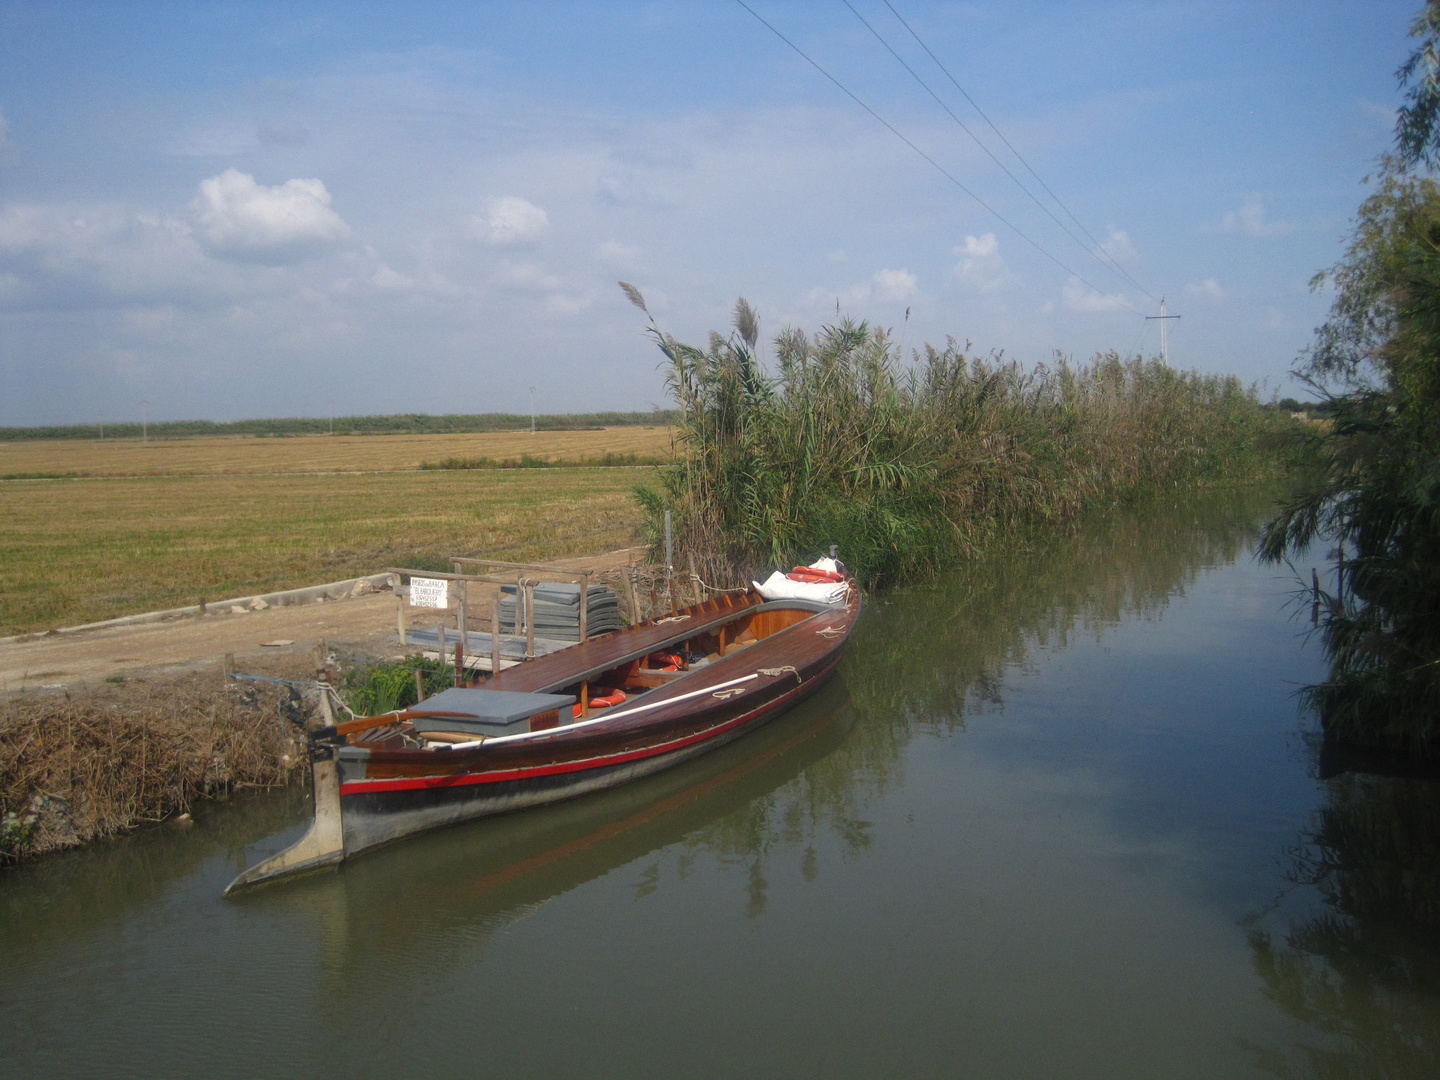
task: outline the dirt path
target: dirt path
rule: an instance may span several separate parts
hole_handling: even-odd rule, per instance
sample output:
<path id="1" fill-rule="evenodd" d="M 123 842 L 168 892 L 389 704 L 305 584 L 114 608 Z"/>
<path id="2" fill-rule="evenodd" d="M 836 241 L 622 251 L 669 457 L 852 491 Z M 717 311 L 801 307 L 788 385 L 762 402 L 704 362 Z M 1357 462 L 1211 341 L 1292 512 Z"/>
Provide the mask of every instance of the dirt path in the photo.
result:
<path id="1" fill-rule="evenodd" d="M 0 693 L 27 689 L 75 689 L 99 683 L 112 676 L 131 677 L 146 673 L 177 673 L 219 667 L 227 653 L 234 653 L 237 668 L 243 671 L 247 661 L 311 651 L 322 638 L 332 647 L 362 655 L 380 655 L 397 651 L 395 598 L 388 593 L 257 611 L 178 618 L 171 621 L 118 626 L 70 634 L 52 634 L 0 645 Z M 643 559 L 644 548 L 562 560 L 566 568 L 605 570 Z"/>

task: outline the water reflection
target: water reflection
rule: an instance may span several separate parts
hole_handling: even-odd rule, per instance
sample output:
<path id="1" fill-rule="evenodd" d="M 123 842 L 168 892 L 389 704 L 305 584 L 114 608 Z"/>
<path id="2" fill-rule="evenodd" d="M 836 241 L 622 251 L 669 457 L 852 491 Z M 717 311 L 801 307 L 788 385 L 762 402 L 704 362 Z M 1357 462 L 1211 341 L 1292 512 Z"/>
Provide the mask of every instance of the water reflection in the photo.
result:
<path id="1" fill-rule="evenodd" d="M 328 981 L 342 998 L 347 986 L 368 986 L 382 969 L 388 982 L 404 977 L 396 959 L 413 977 L 428 979 L 460 954 L 468 958 L 500 928 L 532 913 L 549 900 L 676 844 L 746 858 L 753 867 L 744 901 L 754 915 L 765 907 L 763 863 L 777 825 L 790 836 L 823 825 L 848 830 L 828 803 L 807 823 L 802 798 L 778 801 L 778 792 L 807 787 L 800 778 L 843 743 L 854 724 L 844 679 L 832 681 L 807 702 L 744 740 L 684 766 L 594 797 L 420 836 L 350 863 L 341 870 L 243 894 L 234 902 L 242 908 L 283 909 L 306 916 L 320 929 Z M 659 863 L 640 871 L 640 896 L 661 888 Z"/>
<path id="2" fill-rule="evenodd" d="M 760 731 L 684 766 L 608 793 L 412 838 L 329 872 L 222 901 L 218 892 L 238 868 L 289 841 L 307 810 L 294 793 L 212 808 L 190 832 L 157 829 L 0 876 L 0 1076 L 97 1074 L 134 1075 L 756 1075 L 1231 1076 L 1257 1061 L 1276 1076 L 1369 1075 L 1380 1058 L 1402 1076 L 1434 1064 L 1435 906 L 1426 836 L 1439 834 L 1436 805 L 1408 806 L 1375 779 L 1345 779 L 1319 790 L 1283 750 L 1296 719 L 1280 678 L 1296 676 L 1296 632 L 1246 554 L 1269 510 L 1269 493 L 1223 491 L 1177 506 L 1111 514 L 1067 536 L 1031 537 L 928 584 L 871 601 L 836 682 Z M 1269 898 L 1273 856 L 1326 792 L 1329 799 L 1295 854 L 1287 933 L 1272 919 L 1247 942 L 1234 920 Z"/>
<path id="3" fill-rule="evenodd" d="M 1258 928 L 1250 937 L 1255 963 L 1269 997 L 1312 1030 L 1315 1038 L 1291 1052 L 1257 1048 L 1257 1062 L 1267 1071 L 1283 1078 L 1382 1077 L 1434 1077 L 1440 1074 L 1440 782 L 1398 777 L 1347 774 L 1328 781 L 1327 799 L 1289 857 L 1291 882 L 1315 890 L 1315 909 L 1294 919 L 1283 934 Z"/>
<path id="4" fill-rule="evenodd" d="M 172 821 L 41 858 L 6 871 L 0 878 L 0 952 L 10 954 L 73 938 L 78 933 L 93 933 L 132 910 L 150 904 L 177 881 L 198 872 L 207 861 L 224 854 L 230 864 L 243 870 L 247 847 L 297 825 L 310 815 L 307 794 L 295 788 L 281 791 L 245 792 L 225 801 L 203 804 L 195 809 L 196 824 L 188 826 Z"/>

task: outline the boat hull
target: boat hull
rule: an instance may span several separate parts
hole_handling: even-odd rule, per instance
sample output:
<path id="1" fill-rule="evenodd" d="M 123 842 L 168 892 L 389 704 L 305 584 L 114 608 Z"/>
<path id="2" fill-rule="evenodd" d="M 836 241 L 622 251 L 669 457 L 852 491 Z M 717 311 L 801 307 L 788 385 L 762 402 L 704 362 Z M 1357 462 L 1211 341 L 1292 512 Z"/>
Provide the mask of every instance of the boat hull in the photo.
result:
<path id="1" fill-rule="evenodd" d="M 312 746 L 316 814 L 310 830 L 295 845 L 245 871 L 225 892 L 335 863 L 413 833 L 578 797 L 657 773 L 729 743 L 815 691 L 832 674 L 859 612 L 858 590 L 842 605 L 829 606 L 797 601 L 765 602 L 756 596 L 708 601 L 668 617 L 593 640 L 504 671 L 486 684 L 495 689 L 542 695 L 631 661 L 668 642 L 703 640 L 718 633 L 719 658 L 596 718 L 452 748 L 418 749 L 398 736 L 339 737 L 336 729 Z M 763 638 L 725 652 L 725 626 L 770 620 L 772 628 Z M 373 725 L 386 717 L 354 722 Z"/>
<path id="2" fill-rule="evenodd" d="M 496 778 L 483 773 L 463 775 L 452 782 L 368 791 L 358 784 L 342 786 L 343 855 L 348 857 L 417 832 L 552 803 L 611 788 L 673 767 L 736 740 L 816 691 L 833 671 L 833 665 L 818 676 L 717 726 L 700 738 L 638 757 L 622 753 L 574 768 L 534 768 L 525 775 Z"/>

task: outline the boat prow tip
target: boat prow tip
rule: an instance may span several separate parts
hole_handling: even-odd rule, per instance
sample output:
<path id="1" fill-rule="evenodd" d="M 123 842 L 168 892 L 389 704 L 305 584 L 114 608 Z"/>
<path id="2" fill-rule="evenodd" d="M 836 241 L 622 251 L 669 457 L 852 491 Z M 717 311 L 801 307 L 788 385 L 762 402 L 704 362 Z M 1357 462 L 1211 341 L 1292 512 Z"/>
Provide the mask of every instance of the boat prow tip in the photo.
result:
<path id="1" fill-rule="evenodd" d="M 307 832 L 293 845 L 245 870 L 226 887 L 222 895 L 226 897 L 260 883 L 341 863 L 345 857 L 339 801 L 339 783 L 337 766 L 333 758 L 312 760 L 314 792 L 314 817 Z"/>

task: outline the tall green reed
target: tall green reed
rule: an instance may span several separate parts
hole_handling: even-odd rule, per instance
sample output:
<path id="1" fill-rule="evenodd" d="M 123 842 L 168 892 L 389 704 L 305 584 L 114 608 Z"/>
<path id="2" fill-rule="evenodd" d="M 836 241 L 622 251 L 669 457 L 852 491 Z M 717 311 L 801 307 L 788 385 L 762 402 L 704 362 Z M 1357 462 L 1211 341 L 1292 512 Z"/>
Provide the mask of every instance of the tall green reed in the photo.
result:
<path id="1" fill-rule="evenodd" d="M 885 329 L 846 318 L 813 334 L 789 327 L 774 338 L 773 374 L 758 359 L 759 323 L 748 302 L 739 299 L 730 336 L 712 333 L 705 349 L 680 342 L 650 321 L 649 332 L 666 358 L 665 375 L 679 415 L 674 456 L 655 482 L 636 489 L 650 537 L 656 540 L 665 509 L 673 512 L 682 567 L 692 560 L 708 582 L 734 582 L 766 566 L 787 566 L 838 545 L 847 564 L 870 586 L 925 574 L 969 553 L 996 531 L 1022 523 L 1069 521 L 1092 506 L 1130 500 L 1168 487 L 1251 475 L 1268 460 L 1261 439 L 1277 429 L 1277 420 L 1237 378 L 1176 371 L 1160 363 L 1108 353 L 1078 367 L 1063 359 L 1028 369 L 1001 356 L 977 357 L 953 340 L 915 352 L 906 364 Z M 627 297 L 649 315 L 640 291 L 622 282 Z"/>

